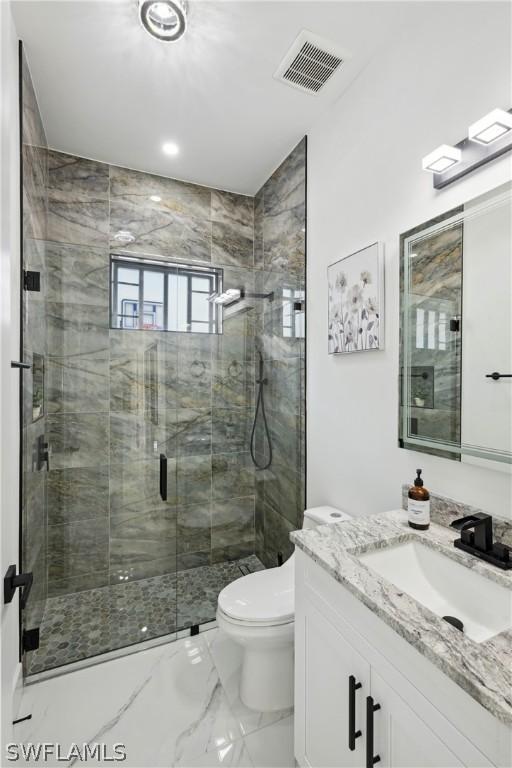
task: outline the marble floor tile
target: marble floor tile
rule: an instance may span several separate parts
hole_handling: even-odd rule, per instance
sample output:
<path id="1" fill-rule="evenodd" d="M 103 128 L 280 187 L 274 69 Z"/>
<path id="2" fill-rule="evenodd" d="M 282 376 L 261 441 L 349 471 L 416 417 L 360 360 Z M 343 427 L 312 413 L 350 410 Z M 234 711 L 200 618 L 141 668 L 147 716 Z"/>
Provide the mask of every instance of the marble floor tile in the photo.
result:
<path id="1" fill-rule="evenodd" d="M 263 729 L 252 733 L 245 740 L 246 747 L 253 764 L 259 768 L 294 768 L 295 764 L 294 753 L 294 743 L 293 716 L 289 716 Z"/>
<path id="2" fill-rule="evenodd" d="M 224 658 L 219 666 L 219 653 L 213 653 L 219 634 L 216 629 L 192 638 L 186 638 L 27 686 L 23 693 L 20 716 L 30 713 L 33 718 L 15 725 L 14 740 L 20 744 L 60 743 L 64 752 L 73 744 L 93 746 L 104 742 L 110 755 L 115 744 L 125 746 L 127 758 L 123 765 L 135 768 L 185 768 L 227 766 L 245 768 L 293 766 L 293 718 L 291 714 L 269 723 L 261 717 L 259 727 L 247 735 L 227 691 L 238 686 L 239 667 L 237 658 L 226 688 Z M 54 758 L 24 764 L 44 766 L 77 765 L 78 761 L 59 762 Z"/>
<path id="3" fill-rule="evenodd" d="M 289 719 L 292 714 L 292 708 L 269 713 L 259 713 L 247 708 L 240 699 L 239 690 L 240 671 L 242 660 L 242 651 L 240 647 L 218 629 L 214 629 L 205 634 L 213 660 L 219 673 L 222 684 L 234 715 L 244 736 L 276 723 L 284 719 Z"/>

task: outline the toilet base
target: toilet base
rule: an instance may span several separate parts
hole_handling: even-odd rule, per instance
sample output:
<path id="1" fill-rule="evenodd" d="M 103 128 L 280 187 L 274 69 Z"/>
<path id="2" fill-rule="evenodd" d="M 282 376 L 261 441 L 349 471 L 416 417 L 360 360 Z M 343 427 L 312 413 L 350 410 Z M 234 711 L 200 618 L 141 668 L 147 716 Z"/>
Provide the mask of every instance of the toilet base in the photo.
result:
<path id="1" fill-rule="evenodd" d="M 294 622 L 273 626 L 252 626 L 232 621 L 219 610 L 217 614 L 217 622 L 220 630 L 225 632 L 231 639 L 242 647 L 243 653 L 240 684 L 240 697 L 245 706 L 259 712 L 269 712 L 291 708 L 294 700 Z"/>
<path id="2" fill-rule="evenodd" d="M 293 644 L 290 646 L 261 652 L 245 648 L 241 674 L 240 689 L 240 696 L 243 703 L 250 709 L 262 712 L 268 712 L 285 709 L 292 707 L 294 698 L 294 651 Z"/>

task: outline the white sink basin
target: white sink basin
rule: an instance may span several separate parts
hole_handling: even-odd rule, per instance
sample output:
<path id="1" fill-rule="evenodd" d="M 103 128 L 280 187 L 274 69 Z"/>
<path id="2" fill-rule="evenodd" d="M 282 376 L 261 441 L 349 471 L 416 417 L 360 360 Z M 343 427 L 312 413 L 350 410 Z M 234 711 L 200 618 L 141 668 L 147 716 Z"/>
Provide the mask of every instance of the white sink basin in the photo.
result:
<path id="1" fill-rule="evenodd" d="M 440 617 L 448 615 L 460 619 L 464 625 L 464 633 L 476 642 L 482 642 L 512 626 L 512 591 L 486 578 L 435 550 L 416 542 L 410 541 L 396 546 L 372 551 L 359 556 L 361 562 Z"/>

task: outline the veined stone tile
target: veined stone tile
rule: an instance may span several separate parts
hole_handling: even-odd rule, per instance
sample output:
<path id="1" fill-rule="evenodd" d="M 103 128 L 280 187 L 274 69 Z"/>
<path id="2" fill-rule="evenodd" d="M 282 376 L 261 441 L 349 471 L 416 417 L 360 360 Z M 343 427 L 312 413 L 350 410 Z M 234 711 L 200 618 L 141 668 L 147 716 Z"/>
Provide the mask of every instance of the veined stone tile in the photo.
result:
<path id="1" fill-rule="evenodd" d="M 303 205 L 305 197 L 306 165 L 306 140 L 302 139 L 266 182 L 259 194 L 263 191 L 264 201 L 264 215 L 271 215 L 276 212 L 290 211 Z"/>
<path id="2" fill-rule="evenodd" d="M 153 560 L 135 560 L 128 558 L 119 566 L 110 565 L 110 584 L 124 584 L 131 581 L 143 580 L 167 574 L 174 574 L 178 566 L 178 559 L 176 555 L 175 548 L 170 547 L 168 552 L 164 557 Z M 175 588 L 171 590 L 171 594 L 175 594 Z M 172 606 L 168 611 L 172 613 Z"/>
<path id="3" fill-rule="evenodd" d="M 100 307 L 86 304 L 80 305 L 48 302 L 47 306 L 48 328 L 48 353 L 53 356 L 58 356 L 86 354 L 108 353 L 108 307 Z"/>
<path id="4" fill-rule="evenodd" d="M 109 582 L 109 573 L 107 569 L 103 571 L 77 576 L 66 577 L 61 579 L 52 579 L 48 584 L 48 598 L 53 598 L 70 594 L 70 599 L 74 599 L 76 594 L 96 588 L 105 587 Z M 55 661 L 57 663 L 50 666 L 60 666 L 61 663 L 65 663 L 65 659 L 57 651 Z M 46 626 L 43 624 L 40 628 L 43 644 L 43 652 L 45 639 L 44 636 Z M 45 615 L 48 616 L 48 603 L 46 603 L 45 610 Z M 57 649 L 61 651 L 64 649 Z"/>
<path id="5" fill-rule="evenodd" d="M 177 435 L 177 451 L 179 457 L 194 455 L 210 454 L 212 447 L 212 415 L 210 409 L 191 409 L 179 408 L 177 411 L 176 431 Z"/>
<path id="6" fill-rule="evenodd" d="M 103 414 L 78 414 L 61 414 L 49 415 L 47 419 L 49 443 L 51 452 L 50 457 L 50 469 L 61 469 L 71 467 L 82 467 L 103 466 L 108 464 L 109 445 L 108 422 Z"/>
<path id="7" fill-rule="evenodd" d="M 153 459 L 157 460 L 160 453 L 164 453 L 169 457 L 173 457 L 175 453 L 174 411 L 169 411 L 163 415 L 162 422 L 156 425 L 146 419 L 143 414 L 123 412 L 110 414 L 110 459 L 111 463 L 140 461 Z"/>
<path id="8" fill-rule="evenodd" d="M 55 357 L 49 357 L 47 363 L 47 389 L 46 394 L 49 413 L 108 412 L 109 407 L 108 396 L 109 389 L 108 366 L 108 358 L 104 352 L 99 355 L 91 355 L 83 354 L 75 356 Z"/>
<path id="9" fill-rule="evenodd" d="M 232 545 L 237 545 L 245 543 L 254 546 L 254 515 L 255 505 L 254 496 L 215 501 L 212 505 L 212 550 Z"/>
<path id="10" fill-rule="evenodd" d="M 48 301 L 75 305 L 80 304 L 108 308 L 109 302 L 109 256 L 107 248 L 98 248 L 91 246 L 72 245 L 52 242 L 47 242 L 46 247 L 47 281 L 48 285 L 47 292 Z"/>
<path id="11" fill-rule="evenodd" d="M 192 218 L 206 220 L 210 220 L 210 209 L 211 191 L 206 187 L 176 180 L 170 178 L 119 167 L 111 166 L 110 171 L 110 193 L 112 199 L 122 199 L 131 204 L 139 210 L 144 209 L 174 213 Z M 161 197 L 159 201 L 150 200 L 152 196 Z"/>
<path id="12" fill-rule="evenodd" d="M 108 570 L 108 518 L 98 518 L 66 524 L 48 526 L 48 569 L 49 587 L 54 580 L 61 580 L 71 577 L 76 577 Z"/>
<path id="13" fill-rule="evenodd" d="M 48 524 L 58 524 L 99 517 L 107 517 L 109 510 L 109 472 L 108 467 L 76 468 L 57 470 L 51 469 L 48 475 Z"/>
<path id="14" fill-rule="evenodd" d="M 234 230 L 250 239 L 253 239 L 254 215 L 254 203 L 252 197 L 237 194 L 216 189 L 212 189 L 211 194 L 211 217 L 212 221 L 230 225 Z"/>
<path id="15" fill-rule="evenodd" d="M 97 201 L 108 203 L 109 189 L 109 166 L 104 163 L 51 150 L 48 154 L 49 162 L 49 197 L 51 202 L 71 203 Z"/>
<path id="16" fill-rule="evenodd" d="M 179 554 L 190 552 L 210 550 L 211 542 L 211 505 L 207 503 L 195 505 L 178 506 L 177 541 L 177 550 Z"/>
<path id="17" fill-rule="evenodd" d="M 180 343 L 178 358 L 178 371 L 177 394 L 178 405 L 185 408 L 207 408 L 211 407 L 212 389 L 211 350 L 211 342 L 209 338 L 204 340 L 209 343 L 202 348 L 197 345 L 197 338 L 193 347 L 188 349 L 185 343 Z"/>
<path id="18" fill-rule="evenodd" d="M 212 398 L 214 408 L 248 407 L 253 405 L 254 399 L 255 377 L 254 364 L 249 361 L 231 359 L 227 360 L 215 360 L 213 366 Z"/>
<path id="19" fill-rule="evenodd" d="M 253 239 L 240 233 L 236 228 L 229 224 L 213 221 L 212 226 L 211 260 L 213 264 L 220 265 L 230 265 L 244 267 L 253 267 L 254 262 L 253 249 Z"/>
<path id="20" fill-rule="evenodd" d="M 144 563 L 168 558 L 176 555 L 176 524 L 177 519 L 175 507 L 158 505 L 154 507 L 147 507 L 112 514 L 110 520 L 110 569 L 114 571 L 135 566 L 141 567 Z"/>
<path id="21" fill-rule="evenodd" d="M 171 256 L 175 259 L 186 259 L 209 262 L 211 257 L 210 196 L 209 189 L 166 178 L 115 167 L 111 167 L 111 188 L 110 231 L 111 245 L 115 248 L 119 244 L 113 239 L 118 230 L 128 230 L 135 236 L 135 242 L 124 249 Z M 150 200 L 154 196 L 161 197 L 159 201 Z"/>
<path id="22" fill-rule="evenodd" d="M 212 459 L 212 486 L 213 498 L 217 500 L 233 498 L 239 495 L 244 496 L 252 496 L 255 492 L 255 468 L 248 451 L 240 453 L 213 454 Z"/>
<path id="23" fill-rule="evenodd" d="M 177 465 L 177 473 L 178 505 L 187 505 L 205 503 L 210 503 L 212 496 L 212 457 L 209 455 L 191 456 L 186 456 L 178 458 Z"/>
<path id="24" fill-rule="evenodd" d="M 212 412 L 212 449 L 214 454 L 227 453 L 240 453 L 248 450 L 251 431 L 254 415 L 254 408 L 214 408 Z"/>
<path id="25" fill-rule="evenodd" d="M 48 225 L 48 238 L 56 242 L 85 245 L 100 246 L 108 244 L 108 204 L 103 202 L 57 202 L 49 202 Z"/>
<path id="26" fill-rule="evenodd" d="M 160 468 L 159 455 L 147 461 L 134 461 L 110 465 L 110 503 L 111 515 L 129 513 L 157 507 L 164 509 L 169 506 L 174 506 L 177 501 L 176 458 L 167 458 L 167 501 L 162 501 L 160 494 Z"/>

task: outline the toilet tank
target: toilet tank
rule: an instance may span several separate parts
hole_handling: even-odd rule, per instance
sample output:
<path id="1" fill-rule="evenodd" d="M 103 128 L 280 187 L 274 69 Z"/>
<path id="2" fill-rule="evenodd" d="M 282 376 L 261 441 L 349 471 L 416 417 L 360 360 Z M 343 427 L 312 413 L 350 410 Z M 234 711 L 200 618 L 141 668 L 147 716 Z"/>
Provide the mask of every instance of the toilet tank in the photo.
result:
<path id="1" fill-rule="evenodd" d="M 320 506 L 304 510 L 303 529 L 309 529 L 314 528 L 320 525 L 331 524 L 352 519 L 349 514 L 331 506 Z"/>

